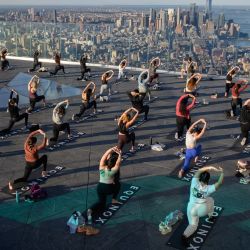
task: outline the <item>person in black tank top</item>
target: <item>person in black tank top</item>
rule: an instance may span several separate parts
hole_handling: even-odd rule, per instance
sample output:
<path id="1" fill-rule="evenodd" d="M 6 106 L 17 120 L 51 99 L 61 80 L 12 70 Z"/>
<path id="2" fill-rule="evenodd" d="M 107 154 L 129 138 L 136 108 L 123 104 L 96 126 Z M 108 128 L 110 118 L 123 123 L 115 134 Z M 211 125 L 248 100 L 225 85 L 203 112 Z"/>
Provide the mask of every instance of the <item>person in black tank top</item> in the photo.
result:
<path id="1" fill-rule="evenodd" d="M 131 142 L 132 144 L 131 150 L 129 151 L 134 151 L 135 143 L 135 133 L 133 132 L 129 132 L 129 130 L 128 129 L 133 125 L 139 114 L 139 112 L 138 110 L 134 108 L 129 108 L 131 109 L 126 110 L 121 116 L 118 121 L 118 127 L 119 131 L 118 138 L 118 143 L 117 148 L 121 150 L 122 150 L 125 144 Z M 133 113 L 133 115 L 130 114 Z"/>
<path id="2" fill-rule="evenodd" d="M 112 70 L 110 70 L 106 72 L 102 75 L 101 79 L 102 85 L 101 83 L 100 94 L 100 101 L 106 101 L 110 100 L 111 92 L 111 85 L 108 81 L 113 77 L 114 73 Z"/>
<path id="3" fill-rule="evenodd" d="M 79 119 L 84 113 L 86 110 L 92 108 L 90 107 L 94 107 L 94 113 L 96 113 L 96 107 L 97 109 L 96 101 L 94 96 L 96 88 L 96 86 L 94 82 L 90 82 L 83 91 L 82 94 L 82 103 L 80 107 L 80 112 L 72 116 L 72 120 L 75 120 L 77 118 Z M 91 98 L 93 96 L 94 98 L 91 102 Z M 94 88 L 91 88 L 92 87 Z"/>
<path id="4" fill-rule="evenodd" d="M 23 119 L 25 119 L 25 125 L 27 128 L 28 122 L 28 115 L 27 113 L 19 114 L 19 110 L 18 106 L 19 98 L 18 92 L 16 90 L 12 89 L 10 95 L 8 103 L 8 110 L 10 115 L 10 119 L 8 128 L 2 130 L 0 133 L 2 135 L 9 133 L 11 130 L 11 129 L 15 123 L 22 120 Z M 13 98 L 13 93 L 17 94 L 15 98 Z"/>
<path id="5" fill-rule="evenodd" d="M 237 67 L 234 67 L 227 73 L 226 78 L 225 93 L 225 97 L 228 97 L 228 95 L 231 87 L 232 88 L 234 85 L 233 79 L 240 70 L 240 68 L 236 66 Z"/>

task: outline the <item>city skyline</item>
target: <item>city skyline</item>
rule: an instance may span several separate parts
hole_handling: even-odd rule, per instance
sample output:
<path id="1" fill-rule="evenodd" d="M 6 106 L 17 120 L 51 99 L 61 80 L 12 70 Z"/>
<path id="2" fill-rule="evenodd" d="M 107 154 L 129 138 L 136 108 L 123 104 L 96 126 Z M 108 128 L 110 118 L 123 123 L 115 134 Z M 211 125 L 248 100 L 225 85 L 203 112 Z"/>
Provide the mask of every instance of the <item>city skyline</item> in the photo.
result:
<path id="1" fill-rule="evenodd" d="M 84 1 L 84 3 L 80 0 L 73 0 L 69 2 L 65 0 L 58 1 L 54 2 L 49 0 L 44 0 L 42 3 L 43 6 L 48 5 L 56 6 L 65 5 L 81 5 L 86 6 L 86 5 L 90 6 L 103 5 L 153 5 L 188 5 L 191 3 L 195 3 L 200 5 L 204 5 L 206 4 L 206 0 L 195 0 L 197 1 L 191 0 L 186 1 L 182 0 L 173 0 L 169 1 L 163 0 L 159 0 L 152 2 L 152 0 L 137 0 L 136 2 L 132 0 L 128 0 L 124 3 L 120 2 L 120 3 L 114 0 L 98 0 L 93 3 L 93 1 L 87 0 Z M 246 0 L 239 0 L 236 2 L 232 0 L 215 0 L 211 2 L 214 5 L 223 5 L 250 6 L 249 2 Z M 8 1 L 8 3 L 5 2 L 7 1 L 0 0 L 0 5 L 22 5 L 41 6 L 41 2 L 35 3 L 31 0 L 25 0 L 20 3 L 20 1 L 16 0 Z"/>

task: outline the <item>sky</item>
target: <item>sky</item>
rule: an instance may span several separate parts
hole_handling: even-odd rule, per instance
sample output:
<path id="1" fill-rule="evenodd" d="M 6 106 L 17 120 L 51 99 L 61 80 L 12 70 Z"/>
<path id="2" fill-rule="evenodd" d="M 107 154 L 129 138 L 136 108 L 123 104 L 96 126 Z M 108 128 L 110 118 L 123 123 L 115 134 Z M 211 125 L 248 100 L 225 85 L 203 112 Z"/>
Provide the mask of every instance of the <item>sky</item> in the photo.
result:
<path id="1" fill-rule="evenodd" d="M 112 4 L 119 5 L 155 5 L 159 4 L 164 5 L 180 5 L 178 4 L 186 5 L 194 2 L 198 5 L 205 5 L 205 0 L 127 0 L 123 1 L 111 0 L 60 0 L 44 0 L 40 1 L 28 0 L 0 0 L 0 5 L 28 5 L 33 6 L 38 5 L 42 6 L 49 5 L 114 5 Z M 250 7 L 250 1 L 248 0 L 213 0 L 213 5 L 249 5 Z"/>

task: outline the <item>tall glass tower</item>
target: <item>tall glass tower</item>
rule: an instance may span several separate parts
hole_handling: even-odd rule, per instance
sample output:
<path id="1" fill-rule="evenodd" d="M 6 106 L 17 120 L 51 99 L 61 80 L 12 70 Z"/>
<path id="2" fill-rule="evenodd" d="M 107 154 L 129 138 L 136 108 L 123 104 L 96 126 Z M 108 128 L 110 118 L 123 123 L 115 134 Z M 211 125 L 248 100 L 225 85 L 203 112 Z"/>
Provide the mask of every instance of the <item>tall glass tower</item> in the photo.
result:
<path id="1" fill-rule="evenodd" d="M 210 19 L 208 20 L 212 20 L 212 0 L 206 0 L 206 10 L 205 8 L 206 16 Z"/>

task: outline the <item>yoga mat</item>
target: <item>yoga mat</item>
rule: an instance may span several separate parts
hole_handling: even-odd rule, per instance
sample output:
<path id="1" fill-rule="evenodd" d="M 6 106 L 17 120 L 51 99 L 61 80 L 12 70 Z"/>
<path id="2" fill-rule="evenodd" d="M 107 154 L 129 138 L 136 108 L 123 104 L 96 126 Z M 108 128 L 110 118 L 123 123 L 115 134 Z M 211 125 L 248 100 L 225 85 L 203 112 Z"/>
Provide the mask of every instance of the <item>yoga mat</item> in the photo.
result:
<path id="1" fill-rule="evenodd" d="M 121 189 L 117 199 L 120 202 L 116 204 L 108 204 L 103 212 L 98 213 L 92 216 L 92 222 L 96 225 L 104 225 L 108 220 L 112 218 L 114 214 L 134 196 L 140 189 L 140 187 L 135 185 L 123 184 L 121 185 Z M 82 213 L 85 218 L 87 218 L 87 212 L 86 210 Z"/>
<path id="2" fill-rule="evenodd" d="M 196 232 L 189 238 L 189 246 L 187 247 L 184 246 L 181 240 L 181 237 L 183 233 L 188 225 L 188 220 L 186 216 L 185 217 L 179 224 L 177 228 L 172 235 L 167 243 L 167 245 L 173 247 L 177 249 L 184 250 L 184 249 L 195 250 L 201 249 L 207 237 L 212 230 L 219 217 L 222 213 L 224 208 L 218 206 L 214 206 L 214 211 L 213 216 L 215 217 L 215 221 L 211 222 L 208 221 L 208 216 L 199 219 L 199 225 Z"/>

